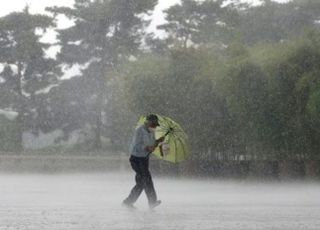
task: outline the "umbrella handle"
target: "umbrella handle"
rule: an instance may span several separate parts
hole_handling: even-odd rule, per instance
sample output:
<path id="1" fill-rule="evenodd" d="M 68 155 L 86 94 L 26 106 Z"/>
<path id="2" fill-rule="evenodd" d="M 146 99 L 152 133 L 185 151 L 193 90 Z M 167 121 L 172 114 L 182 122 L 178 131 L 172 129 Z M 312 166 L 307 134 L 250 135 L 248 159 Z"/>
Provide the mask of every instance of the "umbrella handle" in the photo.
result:
<path id="1" fill-rule="evenodd" d="M 174 128 L 169 128 L 169 129 L 164 136 L 165 137 L 170 134 L 171 131 L 172 133 L 173 129 Z"/>
<path id="2" fill-rule="evenodd" d="M 161 157 L 164 157 L 162 145 L 159 146 L 160 150 L 160 153 Z"/>

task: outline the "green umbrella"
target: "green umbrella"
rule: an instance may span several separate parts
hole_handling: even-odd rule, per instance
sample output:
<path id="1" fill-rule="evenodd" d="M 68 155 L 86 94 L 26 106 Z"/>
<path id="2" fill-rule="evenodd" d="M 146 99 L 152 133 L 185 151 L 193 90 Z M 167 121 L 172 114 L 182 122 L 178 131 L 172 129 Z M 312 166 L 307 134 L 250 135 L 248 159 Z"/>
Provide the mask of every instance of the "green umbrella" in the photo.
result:
<path id="1" fill-rule="evenodd" d="M 164 160 L 174 163 L 178 163 L 186 160 L 190 153 L 190 149 L 188 143 L 188 138 L 186 134 L 178 123 L 167 117 L 159 115 L 157 114 L 160 126 L 156 127 L 155 134 L 156 139 L 161 138 L 159 137 L 165 136 L 164 142 L 160 143 L 153 153 L 157 157 Z M 146 120 L 146 116 L 140 117 L 137 127 L 141 126 Z"/>

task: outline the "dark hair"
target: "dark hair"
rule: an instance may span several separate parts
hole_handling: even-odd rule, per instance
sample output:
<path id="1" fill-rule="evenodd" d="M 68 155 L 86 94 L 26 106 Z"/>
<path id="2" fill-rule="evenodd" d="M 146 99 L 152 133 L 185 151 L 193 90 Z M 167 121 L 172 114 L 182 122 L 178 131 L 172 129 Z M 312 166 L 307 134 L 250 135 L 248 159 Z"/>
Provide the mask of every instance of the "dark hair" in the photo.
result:
<path id="1" fill-rule="evenodd" d="M 156 124 L 158 126 L 159 126 L 158 117 L 158 116 L 154 114 L 150 114 L 146 116 L 146 120 Z"/>

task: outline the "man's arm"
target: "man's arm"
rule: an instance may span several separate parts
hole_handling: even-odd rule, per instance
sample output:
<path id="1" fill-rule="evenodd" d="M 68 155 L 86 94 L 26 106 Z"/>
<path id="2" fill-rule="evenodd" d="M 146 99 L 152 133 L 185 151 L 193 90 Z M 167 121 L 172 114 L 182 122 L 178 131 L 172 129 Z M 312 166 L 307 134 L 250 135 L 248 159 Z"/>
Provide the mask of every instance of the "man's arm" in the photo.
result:
<path id="1" fill-rule="evenodd" d="M 150 146 L 146 146 L 145 150 L 149 152 L 153 152 L 154 151 L 157 146 L 158 148 L 159 143 L 163 142 L 165 137 L 160 137 L 160 138 L 156 140 L 154 145 Z"/>
<path id="2" fill-rule="evenodd" d="M 156 140 L 155 146 L 157 147 L 160 143 L 164 141 L 165 137 L 166 136 L 164 136 L 160 137 L 160 138 Z"/>

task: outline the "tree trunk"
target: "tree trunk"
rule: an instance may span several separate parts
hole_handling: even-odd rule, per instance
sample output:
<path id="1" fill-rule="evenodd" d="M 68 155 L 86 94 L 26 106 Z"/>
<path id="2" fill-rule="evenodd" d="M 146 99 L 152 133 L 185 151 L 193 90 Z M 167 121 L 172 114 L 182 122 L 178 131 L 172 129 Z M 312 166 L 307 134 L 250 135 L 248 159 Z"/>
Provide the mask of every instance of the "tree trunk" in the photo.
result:
<path id="1" fill-rule="evenodd" d="M 102 139 L 101 141 L 102 133 L 102 128 L 103 124 L 102 119 L 102 114 L 104 105 L 105 95 L 106 85 L 105 72 L 105 60 L 102 58 L 100 73 L 98 81 L 99 81 L 99 85 L 97 87 L 98 95 L 97 93 L 96 106 L 96 122 L 94 144 L 93 149 L 98 150 L 102 149 Z"/>
<path id="2" fill-rule="evenodd" d="M 96 150 L 100 150 L 102 147 L 102 143 L 101 139 L 102 133 L 102 126 L 103 124 L 102 119 L 103 101 L 103 97 L 104 95 L 101 89 L 100 88 L 98 95 L 98 97 L 96 103 L 96 118 L 95 131 L 94 144 L 93 148 Z"/>
<path id="3" fill-rule="evenodd" d="M 19 61 L 17 65 L 18 67 L 17 92 L 19 96 L 19 103 L 17 107 L 18 116 L 17 117 L 17 128 L 16 139 L 17 143 L 16 147 L 17 151 L 21 152 L 23 149 L 23 134 L 24 128 L 23 130 L 24 124 L 24 104 L 21 81 L 22 81 L 22 63 L 20 62 Z"/>
<path id="4" fill-rule="evenodd" d="M 101 110 L 99 109 L 97 109 L 96 120 L 95 136 L 94 143 L 94 149 L 97 150 L 98 150 L 102 148 L 101 133 L 102 124 L 101 115 Z"/>

